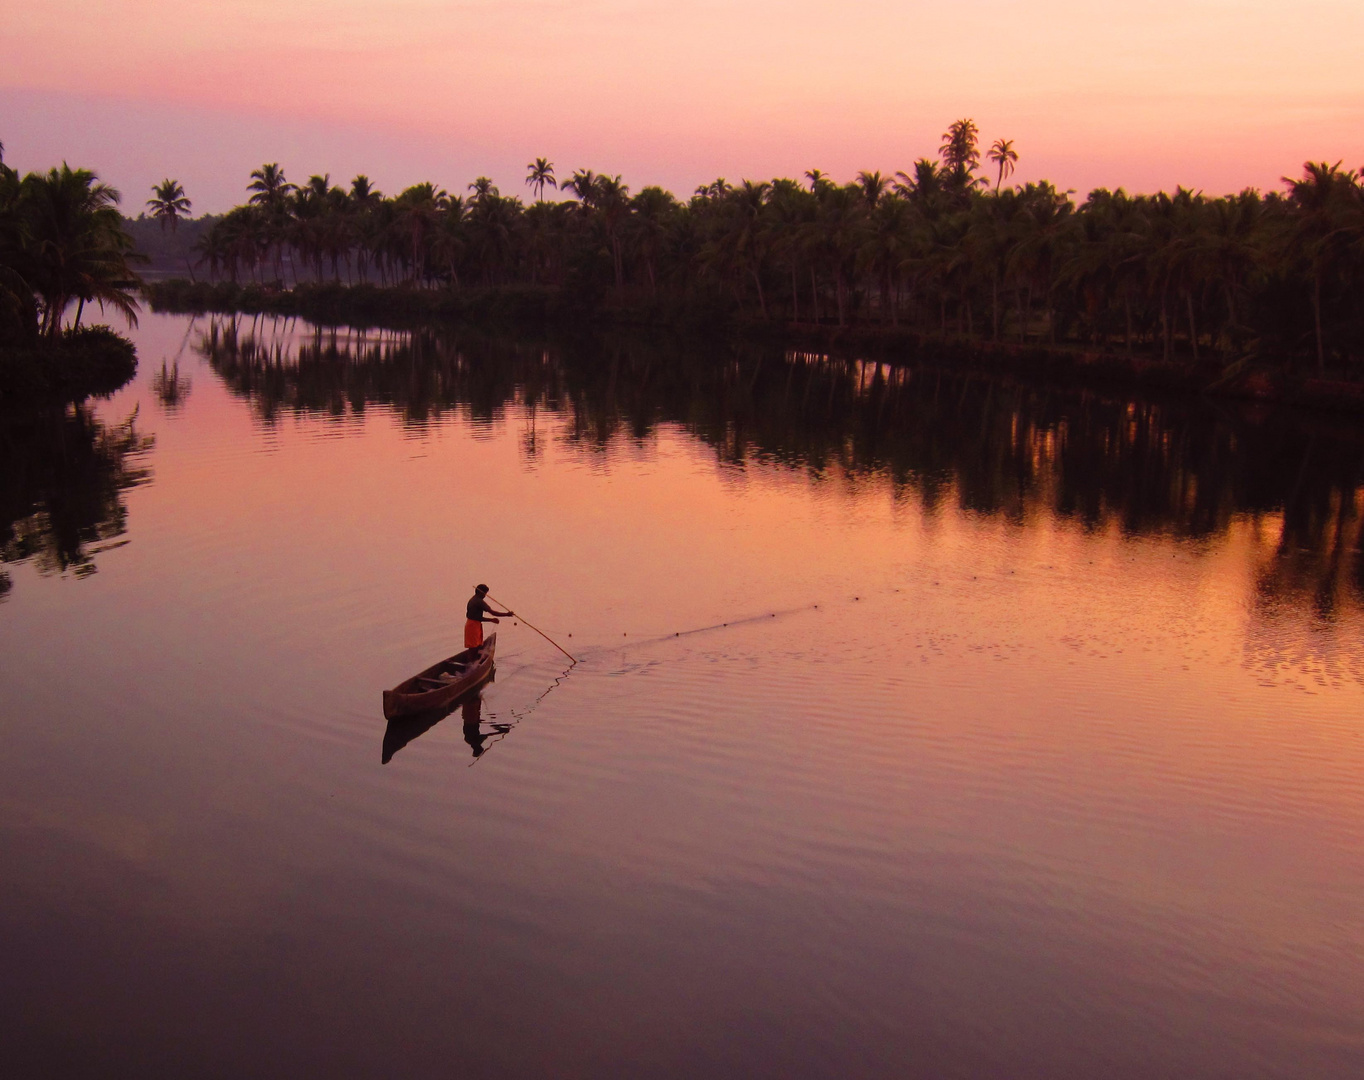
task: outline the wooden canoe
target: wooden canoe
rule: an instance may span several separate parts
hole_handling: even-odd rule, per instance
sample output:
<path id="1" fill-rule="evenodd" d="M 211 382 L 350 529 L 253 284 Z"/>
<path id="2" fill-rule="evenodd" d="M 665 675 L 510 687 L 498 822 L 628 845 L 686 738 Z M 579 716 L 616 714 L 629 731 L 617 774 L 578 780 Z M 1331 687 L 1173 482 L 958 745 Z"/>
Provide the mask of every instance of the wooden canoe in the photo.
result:
<path id="1" fill-rule="evenodd" d="M 435 664 L 383 693 L 384 718 L 389 719 L 445 708 L 487 680 L 493 671 L 496 633 L 488 636 L 482 646 L 465 650 Z"/>

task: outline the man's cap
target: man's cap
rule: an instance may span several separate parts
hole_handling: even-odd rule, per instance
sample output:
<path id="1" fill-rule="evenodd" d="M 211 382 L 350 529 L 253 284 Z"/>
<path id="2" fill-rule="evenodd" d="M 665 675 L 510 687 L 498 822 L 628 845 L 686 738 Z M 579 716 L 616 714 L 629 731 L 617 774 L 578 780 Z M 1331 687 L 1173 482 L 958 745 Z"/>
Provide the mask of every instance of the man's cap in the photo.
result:
<path id="1" fill-rule="evenodd" d="M 485 593 L 489 592 L 489 587 L 485 584 L 478 584 L 475 588 L 476 593 L 477 592 Z"/>

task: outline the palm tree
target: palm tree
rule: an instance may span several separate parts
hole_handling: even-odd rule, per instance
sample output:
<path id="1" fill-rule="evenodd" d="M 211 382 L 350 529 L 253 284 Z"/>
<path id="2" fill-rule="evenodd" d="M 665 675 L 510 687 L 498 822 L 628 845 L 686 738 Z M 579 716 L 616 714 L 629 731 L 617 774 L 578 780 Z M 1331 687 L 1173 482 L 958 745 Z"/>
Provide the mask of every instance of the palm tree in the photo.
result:
<path id="1" fill-rule="evenodd" d="M 816 197 L 792 179 L 780 179 L 773 182 L 768 204 L 772 223 L 774 253 L 785 262 L 790 278 L 793 321 L 800 322 L 799 285 L 799 272 L 802 268 L 808 244 L 808 231 L 816 210 Z M 816 299 L 815 318 L 819 317 Z"/>
<path id="2" fill-rule="evenodd" d="M 264 212 L 262 222 L 265 232 L 261 238 L 266 254 L 273 246 L 275 253 L 276 280 L 282 279 L 282 261 L 285 229 L 287 224 L 289 196 L 296 190 L 295 186 L 287 182 L 283 171 L 277 163 L 267 163 L 251 173 L 247 190 L 252 192 L 247 204 L 261 207 Z"/>
<path id="3" fill-rule="evenodd" d="M 1060 192 L 1046 181 L 1036 184 L 1029 183 L 1021 192 L 1025 212 L 1019 216 L 1019 238 L 1010 258 L 1010 271 L 1019 274 L 1025 284 L 1026 304 L 1020 326 L 1020 336 L 1026 340 L 1027 325 L 1031 317 L 1033 289 L 1040 291 L 1046 305 L 1049 338 L 1053 344 L 1056 339 L 1056 316 L 1052 289 L 1056 274 L 1068 249 L 1073 221 L 1074 206 L 1067 193 Z"/>
<path id="4" fill-rule="evenodd" d="M 19 197 L 22 215 L 27 228 L 26 244 L 30 253 L 31 285 L 42 301 L 42 332 L 54 339 L 61 333 L 63 312 L 72 300 L 80 301 L 72 328 L 78 327 L 85 302 L 93 301 L 121 312 L 135 326 L 137 321 L 137 303 L 131 291 L 139 281 L 128 265 L 133 245 L 122 224 L 117 207 L 121 195 L 86 169 L 71 170 L 66 164 L 45 174 L 30 174 L 23 180 Z"/>
<path id="5" fill-rule="evenodd" d="M 869 207 L 874 209 L 891 184 L 890 180 L 878 171 L 860 171 L 857 176 L 857 184 L 861 189 Z"/>
<path id="6" fill-rule="evenodd" d="M 622 228 L 630 210 L 628 187 L 623 184 L 620 176 L 611 177 L 600 174 L 596 179 L 596 189 L 594 208 L 600 213 L 612 254 L 618 298 L 623 291 L 624 277 L 622 242 Z"/>
<path id="7" fill-rule="evenodd" d="M 1015 164 L 1018 160 L 1018 155 L 1013 148 L 1013 140 L 997 139 L 992 145 L 986 156 L 988 160 L 997 165 L 998 169 L 998 175 L 995 189 L 997 193 L 1004 178 L 1013 174 Z"/>
<path id="8" fill-rule="evenodd" d="M 979 164 L 978 137 L 978 129 L 973 120 L 966 118 L 952 123 L 942 137 L 942 142 L 939 153 L 945 165 L 950 171 L 963 176 L 969 176 Z"/>
<path id="9" fill-rule="evenodd" d="M 839 326 L 846 325 L 850 272 L 854 270 L 856 257 L 861 246 L 866 208 L 862 190 L 855 183 L 840 187 L 830 182 L 818 192 L 818 207 L 815 227 L 818 231 L 820 250 L 834 274 L 835 294 Z"/>
<path id="10" fill-rule="evenodd" d="M 396 200 L 399 213 L 397 224 L 400 231 L 404 234 L 411 257 L 412 281 L 419 286 L 426 277 L 427 257 L 427 239 L 438 226 L 442 209 L 449 202 L 449 195 L 428 182 L 407 188 Z"/>
<path id="11" fill-rule="evenodd" d="M 591 169 L 581 169 L 574 171 L 570 179 L 561 183 L 560 190 L 572 192 L 584 206 L 590 207 L 595 200 L 597 192 L 597 176 Z"/>
<path id="12" fill-rule="evenodd" d="M 1289 201 L 1297 212 L 1291 233 L 1290 250 L 1309 265 L 1312 282 L 1312 302 L 1318 374 L 1325 370 L 1325 342 L 1322 313 L 1322 296 L 1325 279 L 1335 268 L 1346 246 L 1347 232 L 1344 226 L 1347 210 L 1356 209 L 1359 192 L 1357 175 L 1351 170 L 1341 171 L 1341 161 L 1335 164 L 1307 162 L 1301 179 L 1283 178 L 1289 189 Z"/>
<path id="13" fill-rule="evenodd" d="M 557 188 L 553 163 L 542 157 L 538 157 L 527 165 L 528 174 L 525 180 L 526 184 L 535 190 L 537 202 L 543 202 L 543 192 L 546 185 Z"/>
<path id="14" fill-rule="evenodd" d="M 767 319 L 766 300 L 762 282 L 762 270 L 768 246 L 765 209 L 770 187 L 768 183 L 744 180 L 725 200 L 722 217 L 719 223 L 720 230 L 703 255 L 732 276 L 737 302 L 744 277 L 749 277 L 755 286 L 762 318 Z"/>
<path id="15" fill-rule="evenodd" d="M 821 170 L 816 168 L 805 171 L 805 176 L 810 185 L 810 190 L 812 193 L 819 194 L 829 187 L 833 186 L 833 181 Z"/>
<path id="16" fill-rule="evenodd" d="M 146 204 L 153 218 L 159 220 L 163 231 L 168 225 L 173 232 L 177 230 L 179 217 L 183 216 L 188 217 L 192 205 L 180 183 L 175 180 L 167 178 L 161 184 L 153 186 L 153 198 Z"/>
<path id="17" fill-rule="evenodd" d="M 906 199 L 890 197 L 881 199 L 871 210 L 866 237 L 859 254 L 859 261 L 875 277 L 881 293 L 881 316 L 883 320 L 888 316 L 892 325 L 898 326 L 899 273 L 910 257 L 913 236 L 914 208 Z"/>
<path id="18" fill-rule="evenodd" d="M 377 208 L 384 203 L 383 194 L 376 188 L 365 174 L 359 174 L 352 181 L 348 197 L 350 208 L 348 219 L 350 230 L 349 240 L 353 244 L 356 254 L 356 268 L 361 281 L 367 280 L 369 262 L 367 249 Z"/>
<path id="19" fill-rule="evenodd" d="M 676 199 L 668 192 L 659 187 L 653 186 L 641 190 L 631 201 L 633 227 L 631 231 L 632 243 L 642 257 L 651 292 L 657 292 L 657 270 L 661 255 L 673 223 L 681 208 Z"/>
<path id="20" fill-rule="evenodd" d="M 721 199 L 732 191 L 732 187 L 725 178 L 719 177 L 710 183 L 698 186 L 695 191 L 695 196 L 703 200 L 714 200 Z"/>
<path id="21" fill-rule="evenodd" d="M 283 171 L 277 163 L 268 163 L 251 172 L 247 190 L 253 193 L 247 201 L 252 205 L 261 205 L 273 210 L 282 206 L 287 196 L 295 190 L 295 186 L 287 182 Z"/>
<path id="22" fill-rule="evenodd" d="M 476 203 L 490 197 L 499 197 L 499 191 L 491 179 L 485 176 L 480 176 L 467 186 L 467 190 L 474 192 L 472 201 Z"/>
<path id="23" fill-rule="evenodd" d="M 352 180 L 350 195 L 352 201 L 356 206 L 369 208 L 377 201 L 383 198 L 382 192 L 375 188 L 369 178 L 364 174 L 359 174 Z"/>
<path id="24" fill-rule="evenodd" d="M 896 193 L 917 203 L 922 207 L 926 207 L 937 202 L 945 187 L 944 183 L 945 175 L 936 162 L 926 158 L 921 158 L 915 161 L 913 175 L 898 170 L 894 184 Z"/>
<path id="25" fill-rule="evenodd" d="M 33 289 L 28 280 L 32 271 L 27 265 L 26 251 L 27 227 L 21 216 L 20 197 L 23 189 L 19 174 L 0 161 L 0 343 L 29 343 L 39 332 L 38 310 Z M 4 147 L 0 143 L 0 159 Z"/>

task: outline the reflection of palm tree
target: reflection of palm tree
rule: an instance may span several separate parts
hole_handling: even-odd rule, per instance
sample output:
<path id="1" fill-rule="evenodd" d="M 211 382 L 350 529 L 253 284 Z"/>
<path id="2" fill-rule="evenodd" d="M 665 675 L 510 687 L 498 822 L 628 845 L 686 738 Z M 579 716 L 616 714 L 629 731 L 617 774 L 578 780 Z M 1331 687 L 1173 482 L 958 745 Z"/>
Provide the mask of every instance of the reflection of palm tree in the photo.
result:
<path id="1" fill-rule="evenodd" d="M 177 360 L 170 368 L 164 360 L 161 369 L 152 379 L 152 389 L 163 406 L 168 412 L 175 413 L 184 403 L 192 388 L 192 382 L 189 376 L 180 374 Z"/>
<path id="2" fill-rule="evenodd" d="M 175 180 L 167 178 L 161 184 L 153 186 L 153 198 L 146 204 L 153 218 L 160 221 L 163 231 L 168 225 L 173 232 L 177 230 L 179 217 L 188 215 L 192 205 L 180 183 Z"/>
<path id="3" fill-rule="evenodd" d="M 543 202 L 543 191 L 546 186 L 557 187 L 553 163 L 542 157 L 538 157 L 527 166 L 528 172 L 525 183 L 535 190 L 537 202 Z"/>
<path id="4" fill-rule="evenodd" d="M 1003 179 L 1013 174 L 1015 164 L 1018 160 L 1018 155 L 1013 148 L 1013 140 L 997 139 L 987 153 L 987 159 L 998 166 L 998 176 L 996 186 L 996 192 L 1000 188 Z"/>
<path id="5" fill-rule="evenodd" d="M 142 434 L 136 427 L 136 413 L 120 424 L 110 424 L 98 418 L 87 404 L 78 404 L 55 416 L 19 414 L 0 419 L 0 442 L 13 456 L 0 476 L 0 563 L 31 561 L 42 574 L 71 572 L 81 577 L 96 572 L 94 558 L 101 544 L 126 534 L 128 513 L 123 493 L 152 479 L 145 455 L 154 447 L 154 437 Z"/>

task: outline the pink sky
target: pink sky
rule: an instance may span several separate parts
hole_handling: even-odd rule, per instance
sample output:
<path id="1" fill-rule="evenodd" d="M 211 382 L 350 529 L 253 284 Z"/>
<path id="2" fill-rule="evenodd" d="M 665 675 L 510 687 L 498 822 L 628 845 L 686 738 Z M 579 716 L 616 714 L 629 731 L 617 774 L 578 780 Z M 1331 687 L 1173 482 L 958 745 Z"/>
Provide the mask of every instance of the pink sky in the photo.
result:
<path id="1" fill-rule="evenodd" d="M 974 116 L 985 140 L 1012 137 L 1021 155 L 1019 179 L 1048 178 L 1083 192 L 1098 185 L 1144 190 L 1183 184 L 1216 192 L 1274 185 L 1308 158 L 1364 164 L 1364 4 L 1356 0 L 1151 0 L 1124 5 L 1058 0 L 867 1 L 845 5 L 796 0 L 537 0 L 218 0 L 213 4 L 165 0 L 69 0 L 57 9 L 27 0 L 0 0 L 0 133 L 8 163 L 27 170 L 66 160 L 93 168 L 126 193 L 126 209 L 139 208 L 151 183 L 169 174 L 183 181 L 198 211 L 218 211 L 240 201 L 248 172 L 264 161 L 279 161 L 293 180 L 328 171 L 335 182 L 365 171 L 388 193 L 425 178 L 458 192 L 477 174 L 491 175 L 506 193 L 523 193 L 524 164 L 533 156 L 550 156 L 563 176 L 577 166 L 622 174 L 633 189 L 658 182 L 683 195 L 706 179 L 799 175 L 814 166 L 844 180 L 863 168 L 891 172 L 935 151 L 940 131 L 957 116 Z"/>

